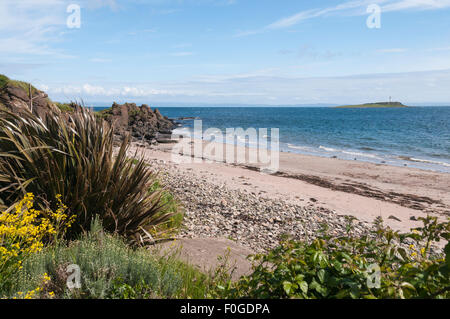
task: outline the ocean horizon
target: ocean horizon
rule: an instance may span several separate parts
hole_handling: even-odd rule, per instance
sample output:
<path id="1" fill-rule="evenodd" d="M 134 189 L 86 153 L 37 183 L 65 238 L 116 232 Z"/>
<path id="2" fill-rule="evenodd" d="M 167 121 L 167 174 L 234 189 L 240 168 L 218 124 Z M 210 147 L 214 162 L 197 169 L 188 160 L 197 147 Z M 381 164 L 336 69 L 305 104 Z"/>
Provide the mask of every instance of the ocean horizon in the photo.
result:
<path id="1" fill-rule="evenodd" d="M 353 160 L 398 166 L 404 166 L 450 173 L 450 108 L 431 106 L 427 107 L 355 109 L 342 109 L 327 107 L 250 107 L 158 107 L 163 115 L 172 119 L 193 118 L 202 120 L 203 131 L 209 128 L 218 128 L 224 132 L 228 128 L 268 128 L 279 128 L 280 140 L 280 151 L 325 157 L 334 157 L 347 160 Z M 179 120 L 182 126 L 174 131 L 175 134 L 192 135 L 194 120 Z M 251 146 L 243 137 L 237 137 L 236 144 Z M 94 107 L 94 110 L 100 110 L 106 107 Z"/>

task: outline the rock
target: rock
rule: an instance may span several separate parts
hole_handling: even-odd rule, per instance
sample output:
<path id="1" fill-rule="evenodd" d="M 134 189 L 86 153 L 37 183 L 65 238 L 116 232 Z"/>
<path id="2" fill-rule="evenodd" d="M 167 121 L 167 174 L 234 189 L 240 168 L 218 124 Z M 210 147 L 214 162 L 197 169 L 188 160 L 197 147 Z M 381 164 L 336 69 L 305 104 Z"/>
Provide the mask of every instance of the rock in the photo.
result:
<path id="1" fill-rule="evenodd" d="M 145 104 L 138 106 L 134 103 L 127 103 L 120 105 L 114 102 L 111 108 L 100 112 L 105 120 L 114 126 L 115 132 L 123 139 L 129 132 L 131 135 L 133 140 L 143 140 L 151 144 L 160 143 L 174 143 L 171 138 L 171 131 L 175 126 L 174 122 L 166 117 L 163 117 L 157 108 L 154 112 L 149 106 Z"/>
<path id="2" fill-rule="evenodd" d="M 390 219 L 398 221 L 402 221 L 400 219 L 392 215 L 391 215 L 387 218 Z"/>
<path id="3" fill-rule="evenodd" d="M 264 252 L 279 245 L 283 234 L 290 234 L 291 239 L 311 241 L 320 233 L 321 222 L 328 222 L 330 234 L 334 236 L 346 236 L 346 219 L 327 209 L 323 208 L 289 203 L 283 200 L 270 198 L 263 195 L 253 195 L 245 190 L 233 189 L 212 177 L 206 176 L 204 171 L 198 172 L 190 168 L 176 167 L 159 160 L 154 159 L 149 161 L 153 170 L 161 172 L 161 181 L 177 198 L 185 210 L 183 225 L 177 237 L 184 238 L 237 238 L 240 244 L 251 249 L 256 252 Z M 365 222 L 355 220 L 353 234 L 368 234 L 371 225 Z M 134 150 L 130 150 L 130 157 Z M 242 184 L 243 179 L 239 179 Z"/>
<path id="4" fill-rule="evenodd" d="M 54 103 L 52 103 L 45 92 L 38 90 L 32 86 L 30 87 L 28 83 L 15 81 L 12 81 L 8 79 L 6 83 L 3 87 L 0 87 L 0 107 L 2 106 L 15 113 L 23 112 L 26 110 L 31 111 L 36 115 L 40 116 L 42 119 L 51 110 L 57 111 L 59 110 Z M 30 101 L 30 88 L 31 90 L 31 104 Z"/>

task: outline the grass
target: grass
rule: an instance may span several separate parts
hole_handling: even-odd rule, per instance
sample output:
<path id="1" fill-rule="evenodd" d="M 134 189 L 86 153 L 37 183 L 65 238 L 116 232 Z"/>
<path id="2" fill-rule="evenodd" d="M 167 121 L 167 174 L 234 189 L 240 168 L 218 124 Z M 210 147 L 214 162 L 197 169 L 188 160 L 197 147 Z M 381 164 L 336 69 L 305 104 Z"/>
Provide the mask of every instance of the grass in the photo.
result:
<path id="1" fill-rule="evenodd" d="M 13 80 L 10 79 L 6 76 L 2 74 L 0 74 L 0 89 L 8 85 L 21 88 L 27 93 L 27 94 L 29 98 L 29 94 L 30 84 L 28 83 L 23 81 Z M 33 95 L 39 91 L 33 86 L 31 86 L 31 91 Z"/>
<path id="2" fill-rule="evenodd" d="M 27 292 L 40 288 L 38 298 L 49 298 L 53 293 L 56 298 L 205 298 L 210 288 L 210 277 L 202 273 L 193 267 L 178 260 L 176 253 L 164 254 L 142 248 L 132 249 L 121 237 L 104 232 L 98 220 L 94 220 L 89 233 L 85 234 L 78 240 L 47 247 L 42 251 L 25 260 L 22 269 L 11 277 L 9 289 L 0 292 L 0 297 L 14 298 L 23 295 Z M 81 272 L 81 288 L 70 290 L 66 284 L 67 278 L 66 267 L 71 264 L 79 265 Z M 51 279 L 43 285 L 42 279 L 46 273 Z"/>
<path id="3" fill-rule="evenodd" d="M 74 110 L 74 108 L 72 104 L 70 103 L 62 103 L 56 102 L 54 103 L 61 111 L 66 112 L 73 112 Z"/>
<path id="4" fill-rule="evenodd" d="M 10 81 L 8 77 L 2 74 L 0 74 L 0 88 L 2 88 L 7 85 L 9 81 Z"/>
<path id="5" fill-rule="evenodd" d="M 158 225 L 154 227 L 154 232 L 156 235 L 156 237 L 163 238 L 169 238 L 181 228 L 183 220 L 184 215 L 184 211 L 181 205 L 171 192 L 164 188 L 164 186 L 157 179 L 154 184 L 149 188 L 149 193 L 156 192 L 160 192 L 161 194 L 160 201 L 162 206 L 161 211 L 162 214 L 171 214 L 171 217 L 165 222 Z"/>

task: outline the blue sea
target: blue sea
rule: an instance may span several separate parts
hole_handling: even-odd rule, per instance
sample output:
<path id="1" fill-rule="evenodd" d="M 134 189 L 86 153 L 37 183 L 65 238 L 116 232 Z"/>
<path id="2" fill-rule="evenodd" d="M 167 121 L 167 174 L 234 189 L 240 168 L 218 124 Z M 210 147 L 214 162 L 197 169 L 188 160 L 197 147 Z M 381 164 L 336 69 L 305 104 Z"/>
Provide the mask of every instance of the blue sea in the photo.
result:
<path id="1" fill-rule="evenodd" d="M 170 118 L 192 117 L 202 120 L 203 130 L 213 127 L 220 129 L 224 132 L 226 128 L 269 128 L 279 128 L 281 151 L 328 157 L 336 156 L 337 158 L 400 166 L 405 166 L 450 173 L 450 107 L 431 107 L 346 109 L 322 107 L 163 107 L 159 111 Z M 182 121 L 184 133 L 193 129 L 193 120 Z"/>

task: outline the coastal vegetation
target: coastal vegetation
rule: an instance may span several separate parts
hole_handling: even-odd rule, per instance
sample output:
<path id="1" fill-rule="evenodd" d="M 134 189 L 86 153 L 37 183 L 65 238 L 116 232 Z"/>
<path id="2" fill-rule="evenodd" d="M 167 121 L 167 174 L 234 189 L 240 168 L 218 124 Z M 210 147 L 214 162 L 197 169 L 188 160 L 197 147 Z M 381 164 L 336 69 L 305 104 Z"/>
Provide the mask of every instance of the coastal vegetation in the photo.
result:
<path id="1" fill-rule="evenodd" d="M 253 256 L 254 264 L 252 274 L 241 278 L 238 282 L 219 286 L 218 295 L 223 298 L 298 298 L 302 299 L 335 298 L 367 299 L 416 298 L 450 298 L 450 244 L 447 243 L 443 254 L 433 254 L 430 249 L 432 243 L 436 241 L 447 241 L 450 236 L 450 223 L 439 223 L 435 217 L 421 218 L 423 226 L 413 230 L 409 233 L 401 234 L 383 226 L 382 219 L 375 220 L 373 232 L 368 236 L 352 236 L 350 232 L 353 219 L 349 219 L 347 236 L 335 237 L 328 235 L 325 227 L 321 234 L 310 243 L 285 239 L 281 245 L 268 253 Z"/>
<path id="2" fill-rule="evenodd" d="M 60 298 L 186 298 L 200 298 L 204 297 L 208 282 L 208 277 L 191 266 L 178 261 L 175 254 L 162 254 L 150 251 L 144 248 L 132 248 L 119 236 L 104 231 L 99 220 L 94 219 L 89 231 L 76 240 L 69 242 L 62 242 L 42 248 L 38 253 L 28 256 L 18 270 L 7 277 L 8 284 L 0 288 L 0 295 L 12 298 L 41 298 L 45 299 Z M 71 263 L 79 266 L 82 272 L 80 278 L 81 289 L 69 289 L 66 284 L 68 276 L 66 269 Z"/>
<path id="3" fill-rule="evenodd" d="M 124 127 L 149 119 L 146 125 L 171 124 L 157 112 L 133 105 L 114 106 L 106 116 L 126 117 L 118 109 L 133 111 L 122 127 L 119 141 L 113 124 L 84 108 L 60 104 L 57 109 L 45 104 L 45 116 L 41 117 L 28 109 L 27 101 L 14 99 L 14 107 L 23 105 L 18 114 L 5 104 L 0 113 L 0 298 L 206 298 L 450 298 L 450 222 L 443 222 L 431 217 L 421 219 L 423 226 L 405 234 L 395 232 L 377 220 L 370 234 L 352 232 L 352 220 L 348 219 L 347 234 L 329 233 L 325 223 L 322 232 L 303 240 L 284 238 L 279 246 L 265 253 L 249 256 L 253 261 L 252 273 L 232 281 L 232 269 L 225 254 L 217 267 L 209 272 L 203 272 L 179 259 L 178 252 L 167 252 L 155 247 L 156 243 L 172 239 L 182 226 L 183 210 L 176 194 L 165 187 L 160 176 L 143 157 L 130 156 L 130 134 L 126 134 Z M 68 268 L 76 264 L 82 271 L 80 287 L 67 286 Z M 215 205 L 224 211 L 228 203 L 222 199 L 220 205 L 205 204 L 211 211 Z M 0 86 L 13 83 L 6 77 L 0 77 Z M 433 249 L 436 242 L 444 242 L 444 250 Z M 1 101 L 13 101 L 8 97 Z M 285 222 L 280 218 L 275 223 Z"/>
<path id="4" fill-rule="evenodd" d="M 34 94 L 38 91 L 34 86 L 29 83 L 23 81 L 13 80 L 2 74 L 0 74 L 0 89 L 1 89 L 7 86 L 15 87 L 23 89 L 29 95 L 31 89 L 31 93 Z"/>
<path id="5" fill-rule="evenodd" d="M 75 108 L 75 104 L 73 103 L 63 103 L 55 102 L 55 104 L 61 111 L 66 112 L 73 112 Z"/>
<path id="6" fill-rule="evenodd" d="M 378 102 L 376 103 L 369 103 L 354 105 L 348 105 L 338 106 L 335 108 L 402 108 L 409 107 L 399 102 Z"/>
<path id="7" fill-rule="evenodd" d="M 82 229 L 88 229 L 95 215 L 99 215 L 106 230 L 124 235 L 132 241 L 139 241 L 143 233 L 153 226 L 169 220 L 171 213 L 161 214 L 161 194 L 159 190 L 149 191 L 156 181 L 156 177 L 141 158 L 136 164 L 127 158 L 128 138 L 123 140 L 115 155 L 113 147 L 113 129 L 90 112 L 81 108 L 78 112 L 71 114 L 49 112 L 43 120 L 25 110 L 20 116 L 6 111 L 2 112 L 0 119 L 0 185 L 3 191 L 0 196 L 1 203 L 5 206 L 13 205 L 20 197 L 29 192 L 36 194 L 37 204 L 43 207 L 53 207 L 52 199 L 58 194 L 71 212 L 77 214 L 76 222 L 67 235 L 73 237 L 81 233 Z"/>

